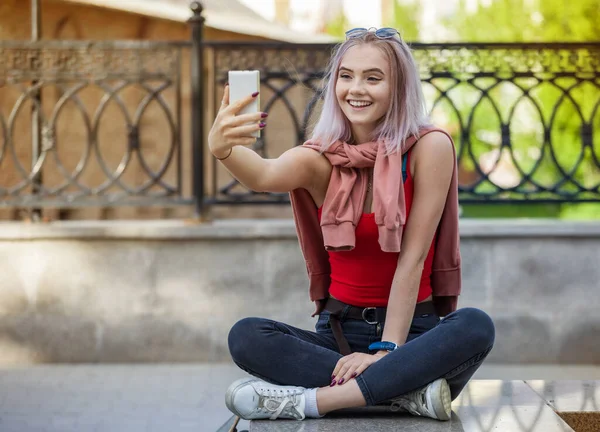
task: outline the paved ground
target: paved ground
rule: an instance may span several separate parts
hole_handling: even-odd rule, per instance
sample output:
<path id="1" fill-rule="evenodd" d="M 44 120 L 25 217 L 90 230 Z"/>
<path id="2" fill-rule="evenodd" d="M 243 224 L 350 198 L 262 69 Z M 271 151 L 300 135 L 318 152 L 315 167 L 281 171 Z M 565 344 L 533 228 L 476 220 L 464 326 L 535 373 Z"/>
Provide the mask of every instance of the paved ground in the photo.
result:
<path id="1" fill-rule="evenodd" d="M 230 364 L 199 364 L 195 365 L 56 365 L 6 369 L 0 370 L 0 432 L 177 432 L 181 431 L 214 432 L 225 422 L 230 415 L 223 403 L 225 391 L 229 383 L 246 374 Z M 484 365 L 474 377 L 480 379 L 600 379 L 600 367 L 513 367 Z M 242 422 L 240 429 L 248 429 L 248 422 Z"/>
<path id="2" fill-rule="evenodd" d="M 230 382 L 244 375 L 242 371 L 230 365 L 163 365 L 159 366 L 117 365 L 62 365 L 17 369 L 7 369 L 0 371 L 0 431 L 5 432 L 159 432 L 215 431 L 230 415 L 224 404 L 224 393 Z"/>

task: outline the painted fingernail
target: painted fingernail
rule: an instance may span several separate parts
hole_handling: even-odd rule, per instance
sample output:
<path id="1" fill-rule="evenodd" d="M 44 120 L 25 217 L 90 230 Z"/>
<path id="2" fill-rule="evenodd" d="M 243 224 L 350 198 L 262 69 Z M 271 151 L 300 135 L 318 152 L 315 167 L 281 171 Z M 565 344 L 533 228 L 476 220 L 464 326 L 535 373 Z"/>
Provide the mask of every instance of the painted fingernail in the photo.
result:
<path id="1" fill-rule="evenodd" d="M 261 118 L 266 118 L 268 117 L 268 113 L 263 112 L 262 114 L 261 112 Z"/>
<path id="2" fill-rule="evenodd" d="M 341 384 L 339 385 L 343 384 L 344 380 L 344 378 L 340 379 L 341 380 L 337 383 L 339 384 Z"/>
<path id="3" fill-rule="evenodd" d="M 356 377 L 357 375 L 356 371 L 355 373 L 352 374 L 352 378 Z"/>
<path id="4" fill-rule="evenodd" d="M 335 375 L 332 375 L 331 378 L 332 382 L 335 378 Z"/>
<path id="5" fill-rule="evenodd" d="M 252 94 L 252 97 L 254 97 L 258 96 L 259 92 L 256 92 Z"/>
<path id="6" fill-rule="evenodd" d="M 330 387 L 332 387 L 336 384 L 336 380 L 333 380 L 330 385 Z"/>
<path id="7" fill-rule="evenodd" d="M 264 128 L 266 125 L 266 123 L 260 122 L 259 125 L 260 128 Z"/>

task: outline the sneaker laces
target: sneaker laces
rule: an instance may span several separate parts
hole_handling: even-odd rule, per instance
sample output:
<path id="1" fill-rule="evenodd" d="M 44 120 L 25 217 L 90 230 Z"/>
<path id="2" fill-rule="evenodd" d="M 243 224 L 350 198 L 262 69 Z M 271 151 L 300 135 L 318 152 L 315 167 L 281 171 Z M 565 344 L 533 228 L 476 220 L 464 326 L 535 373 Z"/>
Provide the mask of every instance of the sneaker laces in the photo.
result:
<path id="1" fill-rule="evenodd" d="M 390 408 L 392 412 L 396 412 L 403 409 L 409 412 L 414 415 L 420 416 L 424 413 L 418 409 L 422 407 L 427 410 L 425 394 L 428 387 L 423 387 L 423 388 L 406 394 L 402 396 L 392 399 L 392 402 Z"/>
<path id="2" fill-rule="evenodd" d="M 259 394 L 259 401 L 258 406 L 260 410 L 271 414 L 270 419 L 273 420 L 277 419 L 281 415 L 286 415 L 296 419 L 304 419 L 304 413 L 300 411 L 296 408 L 301 400 L 300 396 L 304 390 L 296 389 L 259 388 L 254 390 Z"/>

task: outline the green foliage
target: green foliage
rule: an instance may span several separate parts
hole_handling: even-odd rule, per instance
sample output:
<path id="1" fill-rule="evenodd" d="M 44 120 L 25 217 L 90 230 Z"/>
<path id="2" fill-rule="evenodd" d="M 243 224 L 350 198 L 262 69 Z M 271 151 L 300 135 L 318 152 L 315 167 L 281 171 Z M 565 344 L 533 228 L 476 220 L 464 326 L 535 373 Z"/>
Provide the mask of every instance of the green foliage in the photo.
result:
<path id="1" fill-rule="evenodd" d="M 600 40 L 600 27 L 597 20 L 600 15 L 600 2 L 596 0 L 492 0 L 488 6 L 479 4 L 476 12 L 470 13 L 467 8 L 465 0 L 460 0 L 458 12 L 443 21 L 444 26 L 455 31 L 458 41 L 475 42 L 520 42 L 524 41 L 533 42 L 575 42 Z"/>
<path id="2" fill-rule="evenodd" d="M 396 1 L 395 0 L 393 17 L 388 17 L 384 24 L 386 26 L 396 28 L 400 33 L 403 39 L 407 41 L 415 41 L 419 39 L 419 23 L 422 10 L 421 4 L 420 2 L 408 3 Z"/>
<path id="3" fill-rule="evenodd" d="M 573 78 L 566 77 L 557 79 L 552 82 L 533 79 L 523 79 L 502 83 L 489 93 L 500 110 L 498 114 L 488 101 L 484 100 L 475 108 L 476 124 L 471 125 L 476 134 L 470 138 L 475 158 L 489 150 L 489 145 L 481 137 L 499 130 L 499 118 L 511 124 L 511 160 L 527 173 L 534 169 L 533 182 L 523 185 L 523 189 L 534 188 L 534 182 L 551 188 L 573 172 L 573 181 L 567 180 L 561 189 L 576 192 L 578 183 L 589 187 L 600 183 L 600 172 L 595 164 L 591 148 L 582 149 L 580 140 L 582 119 L 593 122 L 593 130 L 600 130 L 600 119 L 598 115 L 591 117 L 593 107 L 600 98 L 600 88 L 589 83 L 582 85 Z M 475 11 L 468 11 L 465 0 L 461 0 L 458 11 L 442 23 L 454 34 L 455 41 L 474 42 L 579 42 L 600 40 L 600 27 L 597 20 L 600 15 L 600 2 L 596 0 L 579 0 L 575 2 L 562 0 L 493 0 L 486 6 L 480 3 Z M 540 208 L 545 209 L 547 216 L 558 216 L 566 218 L 600 218 L 600 204 L 565 204 L 559 207 L 527 205 L 520 208 L 516 206 L 471 206 L 466 209 L 465 215 L 485 216 L 490 211 L 499 215 L 529 216 L 535 217 L 540 215 Z M 551 132 L 551 146 L 543 149 L 542 164 L 535 166 L 543 139 L 542 121 L 547 125 L 554 115 Z M 463 99 L 470 89 L 460 89 L 461 97 L 452 99 L 463 117 L 474 107 Z M 518 100 L 528 90 L 531 100 L 525 98 Z M 515 113 L 509 117 L 509 109 L 516 107 Z M 532 128 L 530 119 L 540 126 Z M 595 150 L 598 156 L 600 148 L 596 142 Z M 570 97 L 579 105 L 580 113 Z M 534 102 L 540 107 L 541 113 L 536 109 Z"/>
<path id="4" fill-rule="evenodd" d="M 600 40 L 600 28 L 599 24 L 600 10 L 600 2 L 597 0 L 579 0 L 575 1 L 555 0 L 547 0 L 543 1 L 539 1 L 539 9 L 543 18 L 542 41 L 596 41 Z"/>
<path id="5" fill-rule="evenodd" d="M 349 28 L 349 23 L 344 13 L 342 11 L 336 18 L 326 24 L 326 28 L 325 29 L 326 33 L 330 35 L 340 39 L 344 39 L 345 33 Z"/>
<path id="6" fill-rule="evenodd" d="M 519 217 L 532 218 L 539 218 L 558 217 L 560 214 L 560 206 L 557 204 L 484 204 L 478 205 L 470 204 L 468 205 L 462 205 L 462 217 L 469 218 L 487 218 L 491 219 L 502 218 L 515 218 Z"/>

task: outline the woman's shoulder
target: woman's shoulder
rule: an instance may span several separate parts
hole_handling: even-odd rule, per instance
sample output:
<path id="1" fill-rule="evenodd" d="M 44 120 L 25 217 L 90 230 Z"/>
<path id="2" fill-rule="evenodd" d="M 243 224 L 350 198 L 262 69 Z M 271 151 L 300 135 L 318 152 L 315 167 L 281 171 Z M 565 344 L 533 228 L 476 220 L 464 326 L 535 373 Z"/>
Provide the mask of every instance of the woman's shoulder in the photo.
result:
<path id="1" fill-rule="evenodd" d="M 443 166 L 449 166 L 455 164 L 456 158 L 454 146 L 453 142 L 450 137 L 445 131 L 436 129 L 421 136 L 418 142 L 411 151 L 411 172 L 415 173 L 417 165 L 425 165 L 432 168 Z"/>
<path id="2" fill-rule="evenodd" d="M 294 155 L 296 162 L 308 167 L 313 177 L 311 183 L 318 185 L 328 182 L 332 169 L 332 164 L 320 150 L 319 145 L 303 143 L 303 145 L 299 145 L 288 151 Z"/>
<path id="3" fill-rule="evenodd" d="M 444 153 L 454 149 L 454 143 L 449 133 L 443 129 L 436 126 L 429 126 L 431 127 L 424 128 L 420 130 L 419 138 L 413 150 L 413 153 L 432 153 L 440 152 Z"/>
<path id="4" fill-rule="evenodd" d="M 417 137 L 419 141 L 426 137 L 430 135 L 437 136 L 444 135 L 452 143 L 452 139 L 449 132 L 444 128 L 434 124 L 427 124 L 422 126 L 418 130 Z"/>
<path id="5" fill-rule="evenodd" d="M 296 147 L 298 154 L 314 167 L 316 169 L 322 172 L 328 173 L 332 170 L 332 165 L 328 158 L 326 157 L 320 144 L 311 140 L 307 140 L 301 145 Z"/>

